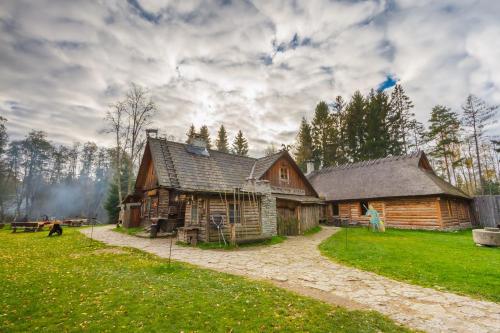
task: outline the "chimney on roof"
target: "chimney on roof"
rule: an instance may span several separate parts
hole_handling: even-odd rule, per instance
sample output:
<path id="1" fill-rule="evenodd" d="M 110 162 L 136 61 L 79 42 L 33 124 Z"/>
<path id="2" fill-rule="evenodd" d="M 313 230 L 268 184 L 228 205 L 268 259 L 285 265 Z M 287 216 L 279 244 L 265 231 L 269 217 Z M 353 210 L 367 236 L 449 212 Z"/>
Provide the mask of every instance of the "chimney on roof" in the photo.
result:
<path id="1" fill-rule="evenodd" d="M 199 134 L 195 134 L 193 138 L 192 139 L 190 144 L 195 147 L 204 148 L 206 149 L 207 147 L 207 143 L 205 139 Z"/>
<path id="2" fill-rule="evenodd" d="M 149 137 L 153 137 L 152 134 L 154 134 L 154 138 L 157 138 L 158 134 L 158 129 L 147 129 L 145 130 L 146 134 L 146 135 L 149 139 Z"/>
<path id="3" fill-rule="evenodd" d="M 312 160 L 308 160 L 306 163 L 306 176 L 312 173 L 313 171 L 314 173 L 314 162 Z"/>

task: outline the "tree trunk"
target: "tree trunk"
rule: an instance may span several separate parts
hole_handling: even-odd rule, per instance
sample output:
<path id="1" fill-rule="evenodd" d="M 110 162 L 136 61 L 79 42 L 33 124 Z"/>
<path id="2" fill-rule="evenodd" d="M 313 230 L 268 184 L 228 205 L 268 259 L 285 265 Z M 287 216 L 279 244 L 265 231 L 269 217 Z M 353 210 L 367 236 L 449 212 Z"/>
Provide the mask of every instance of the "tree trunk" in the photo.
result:
<path id="1" fill-rule="evenodd" d="M 476 152 L 476 156 L 478 165 L 479 181 L 481 189 L 481 194 L 484 194 L 484 183 L 482 174 L 482 170 L 480 158 L 479 148 L 477 132 L 476 125 L 475 117 L 474 115 L 473 121 L 474 135 L 474 139 Z"/>

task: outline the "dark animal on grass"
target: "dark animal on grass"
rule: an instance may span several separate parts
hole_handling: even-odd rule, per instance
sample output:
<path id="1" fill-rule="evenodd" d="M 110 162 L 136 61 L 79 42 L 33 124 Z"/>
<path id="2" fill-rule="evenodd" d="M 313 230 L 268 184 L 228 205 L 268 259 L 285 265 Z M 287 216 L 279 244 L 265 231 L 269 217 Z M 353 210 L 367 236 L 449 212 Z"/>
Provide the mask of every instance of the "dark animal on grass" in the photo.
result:
<path id="1" fill-rule="evenodd" d="M 61 236 L 63 232 L 63 231 L 60 224 L 54 224 L 50 230 L 48 236 L 50 237 L 54 234 L 58 234 L 56 235 Z"/>

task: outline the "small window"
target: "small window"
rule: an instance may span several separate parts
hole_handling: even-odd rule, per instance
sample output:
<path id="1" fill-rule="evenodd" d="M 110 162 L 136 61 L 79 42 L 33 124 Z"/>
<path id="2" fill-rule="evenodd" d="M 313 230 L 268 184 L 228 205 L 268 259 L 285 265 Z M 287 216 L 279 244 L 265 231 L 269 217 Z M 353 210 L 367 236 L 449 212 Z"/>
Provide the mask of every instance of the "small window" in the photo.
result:
<path id="1" fill-rule="evenodd" d="M 288 182 L 289 180 L 289 171 L 287 167 L 281 167 L 280 170 L 280 181 Z"/>
<path id="2" fill-rule="evenodd" d="M 447 200 L 448 216 L 450 216 L 451 218 L 452 214 L 452 204 L 450 200 Z"/>
<path id="3" fill-rule="evenodd" d="M 332 212 L 333 216 L 339 216 L 339 204 L 337 203 L 333 203 L 332 206 Z"/>
<path id="4" fill-rule="evenodd" d="M 193 200 L 191 208 L 191 224 L 198 224 L 198 204 L 196 200 Z"/>
<path id="5" fill-rule="evenodd" d="M 238 204 L 230 204 L 229 207 L 229 221 L 231 224 L 236 223 L 241 223 L 241 212 L 240 205 Z"/>
<path id="6" fill-rule="evenodd" d="M 361 201 L 360 203 L 360 207 L 361 215 L 366 215 L 367 211 L 368 211 L 369 203 L 366 201 Z"/>

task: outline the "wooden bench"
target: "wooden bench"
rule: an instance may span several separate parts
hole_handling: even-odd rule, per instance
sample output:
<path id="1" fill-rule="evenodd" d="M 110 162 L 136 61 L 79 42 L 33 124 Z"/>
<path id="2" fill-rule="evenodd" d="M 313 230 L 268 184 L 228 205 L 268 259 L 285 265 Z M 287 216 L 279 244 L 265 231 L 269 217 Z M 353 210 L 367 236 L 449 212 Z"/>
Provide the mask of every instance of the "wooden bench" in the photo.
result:
<path id="1" fill-rule="evenodd" d="M 42 230 L 44 226 L 44 223 L 34 222 L 12 222 L 11 224 L 11 228 L 13 233 L 17 232 L 17 229 L 22 228 L 24 232 L 34 232 Z"/>

